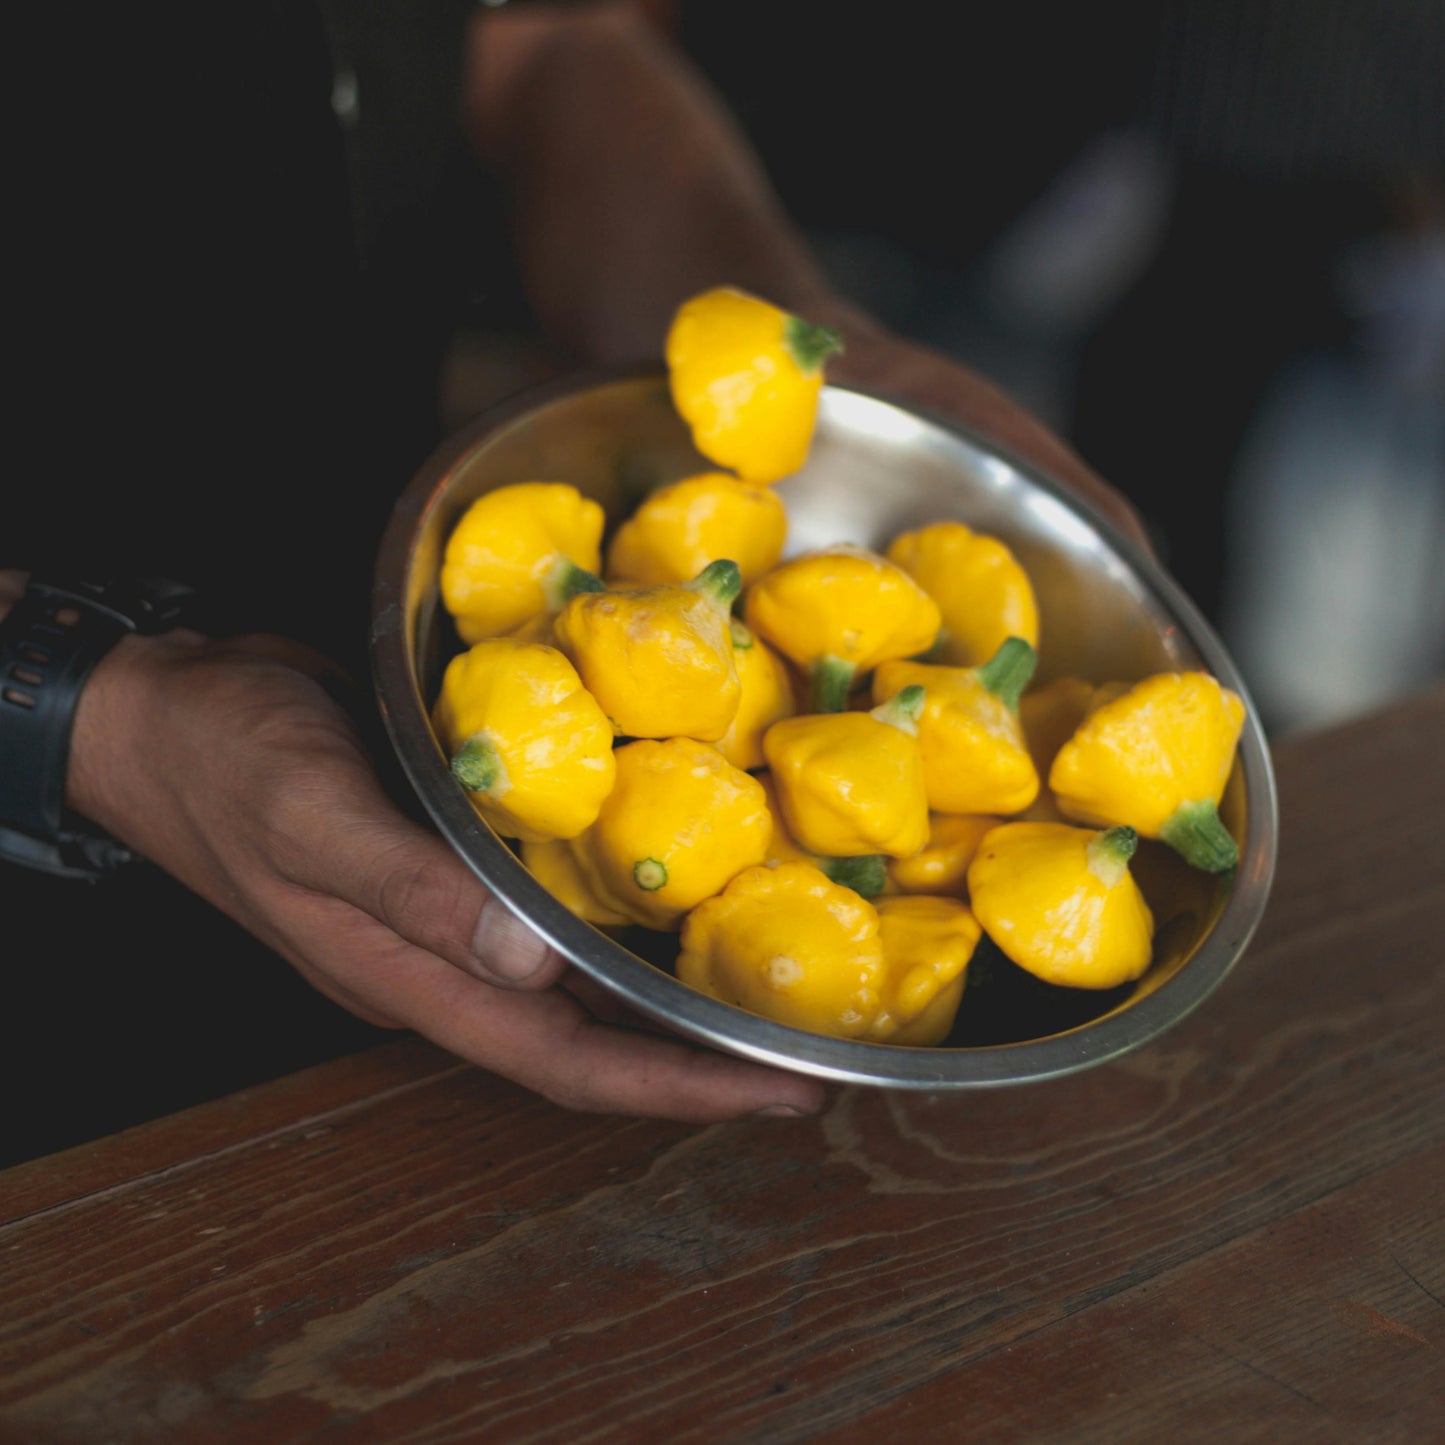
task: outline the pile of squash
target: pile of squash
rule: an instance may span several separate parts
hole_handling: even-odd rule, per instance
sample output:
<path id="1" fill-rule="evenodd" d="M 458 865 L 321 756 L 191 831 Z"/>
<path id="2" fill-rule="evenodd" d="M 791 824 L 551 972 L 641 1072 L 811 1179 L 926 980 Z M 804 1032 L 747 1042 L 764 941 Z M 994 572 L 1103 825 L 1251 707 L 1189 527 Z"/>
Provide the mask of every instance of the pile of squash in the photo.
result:
<path id="1" fill-rule="evenodd" d="M 789 518 L 774 484 L 800 468 L 808 456 L 825 369 L 839 338 L 745 292 L 720 287 L 692 298 L 676 312 L 664 343 L 671 399 L 712 469 L 657 487 L 608 533 L 603 509 L 564 478 L 520 479 L 477 498 L 448 537 L 439 585 L 464 648 L 448 662 L 432 718 L 456 779 L 479 813 L 558 899 L 597 928 L 676 935 L 679 979 L 734 1006 L 817 1034 L 895 1044 L 937 1046 L 953 1030 L 974 949 L 985 934 L 1016 967 L 1057 988 L 1105 991 L 1141 977 L 1153 958 L 1154 914 L 1130 867 L 1140 838 L 1160 840 L 1193 869 L 1227 875 L 1239 853 L 1217 812 L 1245 719 L 1242 700 L 1204 672 L 1161 673 L 1131 682 L 1070 677 L 1032 688 L 1041 619 L 1029 576 L 1006 544 L 951 517 L 901 533 L 876 552 L 847 542 L 784 557 Z"/>

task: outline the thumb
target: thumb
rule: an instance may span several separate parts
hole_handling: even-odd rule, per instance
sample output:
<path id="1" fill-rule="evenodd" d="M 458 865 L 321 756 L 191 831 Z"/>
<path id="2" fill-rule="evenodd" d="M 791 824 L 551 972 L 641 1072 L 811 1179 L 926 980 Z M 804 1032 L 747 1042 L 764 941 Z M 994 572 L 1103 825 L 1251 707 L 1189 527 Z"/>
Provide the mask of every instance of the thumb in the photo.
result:
<path id="1" fill-rule="evenodd" d="M 466 970 L 479 979 L 505 987 L 544 988 L 556 982 L 567 969 L 567 961 L 523 920 L 494 895 L 485 893 L 472 935 Z"/>
<path id="2" fill-rule="evenodd" d="M 354 794 L 348 819 L 330 819 L 324 844 L 304 849 L 304 873 L 293 881 L 338 898 L 365 912 L 403 939 L 443 959 L 481 981 L 507 988 L 541 989 L 551 986 L 566 970 L 566 961 L 534 930 L 482 884 L 446 842 L 398 812 L 378 787 Z"/>

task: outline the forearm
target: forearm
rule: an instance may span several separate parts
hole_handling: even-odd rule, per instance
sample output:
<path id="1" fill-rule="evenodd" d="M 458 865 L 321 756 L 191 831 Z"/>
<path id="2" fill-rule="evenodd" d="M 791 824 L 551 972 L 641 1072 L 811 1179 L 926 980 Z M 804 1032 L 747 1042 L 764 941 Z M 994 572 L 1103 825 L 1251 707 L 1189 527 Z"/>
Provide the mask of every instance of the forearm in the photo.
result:
<path id="1" fill-rule="evenodd" d="M 575 7 L 528 7 L 477 16 L 471 38 L 466 94 L 468 131 L 476 151 L 510 183 L 519 263 L 537 315 L 549 335 L 587 361 L 658 358 L 675 307 L 709 285 L 736 285 L 842 334 L 846 349 L 829 366 L 829 379 L 878 391 L 972 425 L 1050 470 L 1087 496 L 1141 542 L 1148 539 L 1129 505 L 1055 434 L 986 380 L 948 358 L 898 338 L 831 288 L 803 234 L 788 216 L 745 136 L 704 79 L 624 0 L 589 6 L 583 19 Z"/>
<path id="2" fill-rule="evenodd" d="M 472 38 L 467 117 L 474 147 L 510 182 L 518 252 L 525 284 L 544 329 L 587 361 L 657 356 L 673 309 L 690 295 L 714 284 L 736 284 L 807 316 L 826 302 L 829 291 L 808 247 L 779 204 L 762 168 L 731 116 L 699 75 L 627 5 L 599 5 L 586 19 L 561 19 L 546 7 L 479 16 Z"/>

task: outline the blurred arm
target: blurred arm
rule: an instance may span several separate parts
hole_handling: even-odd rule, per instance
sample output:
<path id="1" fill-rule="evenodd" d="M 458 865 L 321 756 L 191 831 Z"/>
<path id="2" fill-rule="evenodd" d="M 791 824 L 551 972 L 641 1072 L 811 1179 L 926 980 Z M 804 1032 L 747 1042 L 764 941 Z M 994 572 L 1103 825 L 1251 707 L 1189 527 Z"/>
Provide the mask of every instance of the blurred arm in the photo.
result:
<path id="1" fill-rule="evenodd" d="M 972 425 L 1067 481 L 1146 547 L 1148 537 L 1132 508 L 1056 435 L 992 384 L 952 359 L 896 336 L 833 291 L 805 238 L 790 219 L 750 144 L 719 95 L 638 3 L 599 0 L 595 3 L 480 10 L 470 26 L 463 115 L 470 143 L 508 185 L 521 276 L 544 330 L 587 362 L 658 358 L 672 313 L 684 299 L 714 284 L 733 284 L 844 334 L 846 353 L 829 365 L 829 379 L 878 391 Z"/>
<path id="2" fill-rule="evenodd" d="M 721 100 L 665 35 L 627 0 L 479 11 L 471 30 L 465 91 L 465 123 L 476 152 L 509 183 L 523 281 L 548 332 L 591 361 L 658 356 L 672 310 L 688 296 L 712 284 L 735 284 L 802 313 L 818 307 L 829 291 L 806 244 L 786 216 L 751 148 Z"/>

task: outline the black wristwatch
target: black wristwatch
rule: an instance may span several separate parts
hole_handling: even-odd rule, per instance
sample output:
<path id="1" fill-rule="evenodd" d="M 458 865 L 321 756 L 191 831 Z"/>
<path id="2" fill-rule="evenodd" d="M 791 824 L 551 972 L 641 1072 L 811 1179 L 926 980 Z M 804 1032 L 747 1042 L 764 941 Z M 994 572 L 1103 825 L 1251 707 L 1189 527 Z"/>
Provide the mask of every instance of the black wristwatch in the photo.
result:
<path id="1" fill-rule="evenodd" d="M 0 622 L 0 859 L 65 877 L 97 879 L 113 872 L 133 857 L 123 844 L 64 808 L 64 798 L 71 734 L 80 690 L 94 666 L 126 633 L 157 634 L 183 624 L 194 602 L 193 589 L 167 579 L 153 577 L 96 582 L 36 574 L 30 579 L 24 596 Z"/>

